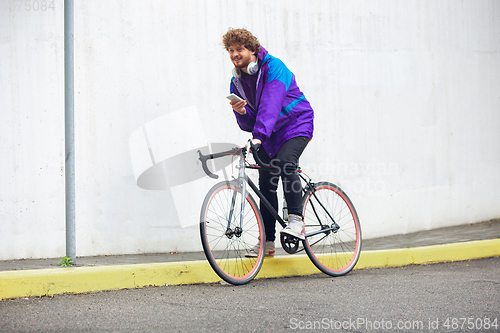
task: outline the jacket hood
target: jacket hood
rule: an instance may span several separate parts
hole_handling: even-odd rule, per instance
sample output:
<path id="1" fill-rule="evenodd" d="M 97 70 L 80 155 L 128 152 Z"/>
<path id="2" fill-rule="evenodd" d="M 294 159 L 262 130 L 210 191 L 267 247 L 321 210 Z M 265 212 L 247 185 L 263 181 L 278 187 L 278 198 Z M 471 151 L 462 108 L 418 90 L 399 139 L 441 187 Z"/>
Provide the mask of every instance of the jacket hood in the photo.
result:
<path id="1" fill-rule="evenodd" d="M 259 49 L 259 52 L 257 53 L 257 57 L 259 60 L 263 61 L 265 57 L 268 53 L 268 51 L 261 45 Z"/>

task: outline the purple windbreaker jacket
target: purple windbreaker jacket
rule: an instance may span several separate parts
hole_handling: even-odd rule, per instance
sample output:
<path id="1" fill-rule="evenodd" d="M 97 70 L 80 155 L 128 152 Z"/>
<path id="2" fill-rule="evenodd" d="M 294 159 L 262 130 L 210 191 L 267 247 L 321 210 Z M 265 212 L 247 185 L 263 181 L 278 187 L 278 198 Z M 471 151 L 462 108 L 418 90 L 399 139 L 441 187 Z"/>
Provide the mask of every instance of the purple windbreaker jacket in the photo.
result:
<path id="1" fill-rule="evenodd" d="M 305 136 L 312 139 L 314 113 L 311 106 L 297 85 L 294 74 L 289 70 L 281 60 L 272 56 L 261 46 L 258 54 L 259 70 L 256 84 L 256 100 L 251 100 L 247 97 L 240 78 L 232 77 L 230 91 L 234 93 L 247 101 L 246 114 L 241 115 L 234 111 L 238 124 L 242 130 L 252 133 L 253 138 L 261 140 L 264 148 L 270 157 L 275 157 L 283 143 L 292 138 L 299 136 Z"/>

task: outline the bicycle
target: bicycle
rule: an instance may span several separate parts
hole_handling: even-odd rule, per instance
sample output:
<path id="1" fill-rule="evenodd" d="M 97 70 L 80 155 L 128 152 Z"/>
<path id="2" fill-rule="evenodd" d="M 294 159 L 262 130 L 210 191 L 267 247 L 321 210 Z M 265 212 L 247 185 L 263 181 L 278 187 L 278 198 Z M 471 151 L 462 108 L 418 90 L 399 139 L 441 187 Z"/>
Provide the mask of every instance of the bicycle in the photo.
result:
<path id="1" fill-rule="evenodd" d="M 238 178 L 219 182 L 210 189 L 203 202 L 200 217 L 200 236 L 206 257 L 216 274 L 225 281 L 234 285 L 241 285 L 250 282 L 258 273 L 264 261 L 265 233 L 261 213 L 256 202 L 247 190 L 248 185 L 281 225 L 284 229 L 286 224 L 246 173 L 245 169 L 259 169 L 271 172 L 276 169 L 260 160 L 250 139 L 250 149 L 257 165 L 249 163 L 246 159 L 246 148 L 234 148 L 227 151 L 205 155 L 198 151 L 204 172 L 210 177 L 215 179 L 219 178 L 208 169 L 207 160 L 230 156 L 239 157 Z M 297 171 L 302 181 L 303 219 L 305 223 L 305 240 L 281 233 L 280 241 L 283 249 L 290 254 L 305 251 L 312 262 L 320 271 L 331 276 L 341 276 L 350 272 L 358 261 L 361 250 L 361 230 L 358 216 L 353 204 L 345 192 L 336 185 L 327 181 L 314 182 L 298 167 Z M 245 257 L 246 252 L 257 244 L 260 244 L 257 257 Z M 302 242 L 302 249 L 298 248 Z"/>

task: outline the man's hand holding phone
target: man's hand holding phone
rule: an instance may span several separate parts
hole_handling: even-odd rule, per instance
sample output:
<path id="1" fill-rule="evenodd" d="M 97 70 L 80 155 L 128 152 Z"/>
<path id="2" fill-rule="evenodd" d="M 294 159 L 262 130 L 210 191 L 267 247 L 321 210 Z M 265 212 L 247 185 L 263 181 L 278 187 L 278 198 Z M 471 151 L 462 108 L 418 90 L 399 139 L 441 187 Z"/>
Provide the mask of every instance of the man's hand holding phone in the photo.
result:
<path id="1" fill-rule="evenodd" d="M 232 94 L 226 97 L 230 100 L 230 105 L 232 106 L 233 110 L 240 114 L 241 115 L 245 115 L 246 113 L 246 107 L 245 109 L 246 104 L 247 104 L 245 100 L 242 99 L 238 96 L 234 94 Z"/>

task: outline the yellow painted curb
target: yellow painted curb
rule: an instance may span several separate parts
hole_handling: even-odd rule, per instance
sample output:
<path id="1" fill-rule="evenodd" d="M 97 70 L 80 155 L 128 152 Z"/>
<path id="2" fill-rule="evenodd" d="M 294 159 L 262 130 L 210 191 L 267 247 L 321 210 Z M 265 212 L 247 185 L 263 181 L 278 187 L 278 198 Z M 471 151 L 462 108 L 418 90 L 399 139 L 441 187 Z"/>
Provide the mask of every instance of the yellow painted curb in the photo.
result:
<path id="1" fill-rule="evenodd" d="M 50 295 L 70 293 L 80 293 L 154 286 L 187 284 L 216 282 L 220 280 L 206 260 L 200 261 L 104 266 L 5 271 L 0 272 L 0 299 Z M 451 261 L 469 260 L 489 257 L 500 256 L 500 239 L 487 240 L 403 249 L 362 252 L 355 269 L 395 266 Z M 281 257 L 266 258 L 257 278 L 266 278 L 315 274 L 319 272 L 306 255 L 297 255 Z"/>
<path id="2" fill-rule="evenodd" d="M 457 243 L 400 249 L 376 251 L 362 251 L 360 258 L 355 268 L 356 269 L 368 268 L 401 266 L 413 264 L 423 264 L 441 262 L 446 262 L 477 259 L 491 257 L 500 256 L 500 239 L 494 239 L 492 240 L 485 240 Z"/>
<path id="3" fill-rule="evenodd" d="M 109 290 L 113 290 L 153 286 L 215 282 L 220 280 L 206 261 L 190 261 L 184 262 L 120 265 L 113 265 L 90 267 L 76 267 L 30 270 L 21 270 L 0 272 L 0 299 L 61 294 L 68 293 L 82 293 Z"/>

